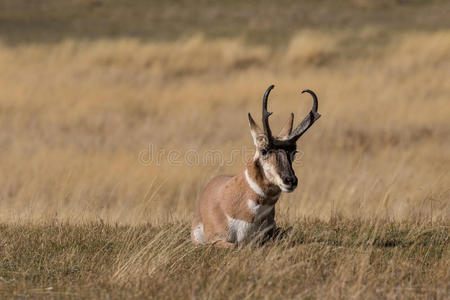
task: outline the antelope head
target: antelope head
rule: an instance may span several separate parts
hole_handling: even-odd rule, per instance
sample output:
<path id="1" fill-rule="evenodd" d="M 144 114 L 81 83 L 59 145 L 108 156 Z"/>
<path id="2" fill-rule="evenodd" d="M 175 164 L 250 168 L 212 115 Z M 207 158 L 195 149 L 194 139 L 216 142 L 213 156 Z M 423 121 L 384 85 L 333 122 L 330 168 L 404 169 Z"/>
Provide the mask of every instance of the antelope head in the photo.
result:
<path id="1" fill-rule="evenodd" d="M 256 147 L 256 151 L 253 159 L 256 165 L 260 167 L 263 175 L 270 183 L 277 186 L 284 192 L 290 192 L 294 191 L 298 184 L 298 180 L 293 169 L 292 165 L 296 152 L 296 142 L 312 125 L 321 115 L 317 112 L 318 108 L 318 99 L 314 92 L 310 90 L 303 90 L 302 93 L 309 93 L 313 99 L 313 106 L 311 111 L 297 127 L 293 130 L 294 113 L 291 114 L 286 124 L 277 136 L 273 136 L 269 124 L 269 117 L 272 113 L 267 111 L 267 103 L 270 92 L 274 87 L 274 85 L 270 85 L 263 96 L 262 111 L 262 117 L 263 131 L 254 121 L 250 113 L 248 115 L 250 128 L 254 143 Z"/>

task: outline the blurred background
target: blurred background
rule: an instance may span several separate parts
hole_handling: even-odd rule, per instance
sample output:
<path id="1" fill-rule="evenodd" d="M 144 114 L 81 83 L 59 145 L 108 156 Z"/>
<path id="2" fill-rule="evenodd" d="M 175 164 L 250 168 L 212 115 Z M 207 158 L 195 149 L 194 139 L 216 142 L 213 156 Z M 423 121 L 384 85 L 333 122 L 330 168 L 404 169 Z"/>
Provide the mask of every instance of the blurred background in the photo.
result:
<path id="1" fill-rule="evenodd" d="M 301 218 L 327 219 L 340 215 L 352 218 L 382 218 L 431 222 L 449 218 L 450 212 L 450 2 L 437 0 L 247 1 L 41 0 L 0 0 L 0 221 L 5 222 L 37 222 L 55 219 L 73 222 L 100 220 L 127 224 L 177 222 L 189 222 L 196 199 L 207 182 L 218 173 L 235 174 L 244 168 L 242 148 L 253 149 L 247 122 L 247 111 L 260 121 L 261 98 L 268 85 L 275 84 L 269 104 L 272 128 L 277 131 L 293 111 L 299 123 L 312 106 L 310 97 L 299 94 L 302 89 L 313 89 L 319 96 L 321 118 L 299 141 L 300 156 L 295 166 L 300 188 L 280 198 L 277 214 L 281 223 L 290 223 Z M 198 153 L 201 159 L 210 150 L 217 151 L 229 159 L 234 152 L 232 163 L 211 162 L 187 163 L 185 153 Z"/>

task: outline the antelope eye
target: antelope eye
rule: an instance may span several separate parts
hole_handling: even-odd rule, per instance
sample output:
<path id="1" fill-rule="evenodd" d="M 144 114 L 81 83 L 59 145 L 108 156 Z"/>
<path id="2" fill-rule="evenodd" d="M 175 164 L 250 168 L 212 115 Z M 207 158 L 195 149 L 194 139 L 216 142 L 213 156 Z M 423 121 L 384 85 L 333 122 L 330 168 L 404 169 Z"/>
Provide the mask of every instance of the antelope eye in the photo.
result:
<path id="1" fill-rule="evenodd" d="M 263 149 L 259 151 L 261 152 L 260 153 L 264 156 L 267 154 L 267 150 Z"/>

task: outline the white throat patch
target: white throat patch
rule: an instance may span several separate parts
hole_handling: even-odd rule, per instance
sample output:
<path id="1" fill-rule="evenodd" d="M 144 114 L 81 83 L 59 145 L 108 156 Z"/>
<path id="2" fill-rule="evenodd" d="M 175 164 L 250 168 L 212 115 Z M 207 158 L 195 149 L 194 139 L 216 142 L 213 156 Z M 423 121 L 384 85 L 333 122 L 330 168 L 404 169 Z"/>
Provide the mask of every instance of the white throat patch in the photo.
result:
<path id="1" fill-rule="evenodd" d="M 248 206 L 250 210 L 253 214 L 257 223 L 264 219 L 271 213 L 274 208 L 274 205 L 260 205 L 258 204 L 254 201 L 250 199 L 248 201 Z"/>
<path id="2" fill-rule="evenodd" d="M 265 194 L 258 184 L 253 181 L 249 176 L 248 174 L 248 170 L 246 168 L 245 173 L 245 175 L 247 182 L 252 190 L 257 194 L 262 197 L 265 197 Z"/>

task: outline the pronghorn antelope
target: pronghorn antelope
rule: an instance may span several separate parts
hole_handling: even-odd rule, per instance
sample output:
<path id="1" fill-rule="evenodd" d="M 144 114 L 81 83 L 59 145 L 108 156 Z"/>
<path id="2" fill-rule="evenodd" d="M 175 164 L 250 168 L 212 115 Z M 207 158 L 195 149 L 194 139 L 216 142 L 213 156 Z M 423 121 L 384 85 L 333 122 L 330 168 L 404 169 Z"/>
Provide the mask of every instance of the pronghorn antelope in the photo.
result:
<path id="1" fill-rule="evenodd" d="M 275 85 L 270 85 L 263 96 L 262 119 L 263 131 L 254 121 L 250 113 L 248 115 L 250 129 L 256 149 L 254 156 L 247 164 L 245 169 L 238 176 L 217 176 L 207 186 L 198 201 L 192 226 L 191 237 L 194 243 L 204 244 L 210 243 L 223 247 L 233 247 L 245 244 L 253 237 L 263 235 L 275 229 L 276 225 L 274 218 L 275 214 L 275 205 L 280 196 L 281 192 L 293 192 L 297 186 L 298 181 L 293 169 L 292 164 L 296 150 L 296 142 L 321 115 L 317 112 L 318 108 L 318 101 L 314 91 L 308 90 L 301 91 L 311 94 L 314 102 L 312 109 L 302 122 L 293 131 L 293 122 L 294 114 L 291 113 L 290 118 L 277 137 L 272 136 L 268 120 L 272 113 L 267 111 L 268 95 Z"/>

